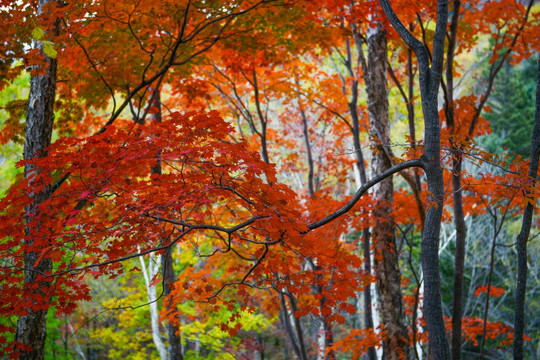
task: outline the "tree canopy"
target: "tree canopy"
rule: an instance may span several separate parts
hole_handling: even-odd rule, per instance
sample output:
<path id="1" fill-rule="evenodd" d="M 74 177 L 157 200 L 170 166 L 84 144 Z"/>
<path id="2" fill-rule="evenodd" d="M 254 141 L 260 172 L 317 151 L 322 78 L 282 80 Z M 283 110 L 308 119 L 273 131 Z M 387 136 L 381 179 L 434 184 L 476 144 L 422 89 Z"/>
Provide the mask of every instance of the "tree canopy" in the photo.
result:
<path id="1" fill-rule="evenodd" d="M 355 0 L 158 0 L 84 1 L 0 1 L 0 30 L 6 39 L 0 44 L 0 246 L 0 354 L 16 359 L 96 358 L 225 359 L 422 359 L 501 358 L 538 356 L 540 325 L 537 318 L 523 315 L 538 308 L 538 218 L 532 217 L 538 202 L 537 168 L 540 149 L 539 83 L 540 7 L 532 0 L 447 1 Z"/>

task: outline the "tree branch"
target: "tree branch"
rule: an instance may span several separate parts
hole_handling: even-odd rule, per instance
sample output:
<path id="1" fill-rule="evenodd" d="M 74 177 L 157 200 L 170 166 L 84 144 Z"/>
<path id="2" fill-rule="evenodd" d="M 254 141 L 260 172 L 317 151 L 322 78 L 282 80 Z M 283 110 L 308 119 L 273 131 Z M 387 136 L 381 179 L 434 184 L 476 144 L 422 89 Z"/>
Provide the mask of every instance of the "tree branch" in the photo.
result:
<path id="1" fill-rule="evenodd" d="M 320 220 L 308 225 L 308 230 L 313 230 L 325 225 L 351 210 L 363 195 L 372 187 L 386 178 L 400 171 L 413 167 L 418 167 L 423 168 L 424 166 L 421 159 L 413 159 L 395 165 L 374 177 L 361 186 L 356 192 L 355 194 L 347 204 L 333 213 Z"/>

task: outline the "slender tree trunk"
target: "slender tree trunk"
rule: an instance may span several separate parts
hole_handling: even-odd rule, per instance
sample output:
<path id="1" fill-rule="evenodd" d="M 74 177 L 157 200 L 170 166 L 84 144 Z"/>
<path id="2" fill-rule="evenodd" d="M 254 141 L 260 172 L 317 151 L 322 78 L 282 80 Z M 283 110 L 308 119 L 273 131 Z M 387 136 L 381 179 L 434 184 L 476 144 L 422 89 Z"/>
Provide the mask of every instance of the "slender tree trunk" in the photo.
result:
<path id="1" fill-rule="evenodd" d="M 295 316 L 298 309 L 294 297 L 287 291 L 289 290 L 285 289 L 286 295 L 289 300 L 289 303 L 291 308 L 290 315 L 283 293 L 279 293 L 281 303 L 281 307 L 283 311 L 284 317 L 284 323 L 289 336 L 290 341 L 297 356 L 300 360 L 308 360 L 307 352 L 306 350 L 302 327 L 299 318 Z M 294 326 L 292 326 L 290 319 L 293 319 Z"/>
<path id="2" fill-rule="evenodd" d="M 437 105 L 437 97 L 438 81 L 437 87 L 431 86 L 423 89 L 424 97 L 428 99 L 423 102 L 423 108 L 426 119 L 425 134 L 425 151 L 423 157 L 425 170 L 428 186 L 428 200 L 425 224 L 421 247 L 421 258 L 424 280 L 425 297 L 424 302 L 424 313 L 426 318 L 430 351 L 436 360 L 450 359 L 450 351 L 443 319 L 441 292 L 441 284 L 438 253 L 444 194 L 443 174 L 440 159 L 440 130 Z"/>
<path id="3" fill-rule="evenodd" d="M 54 106 L 56 91 L 57 61 L 43 54 L 48 66 L 44 75 L 34 75 L 31 79 L 25 130 L 24 159 L 28 160 L 37 157 L 46 156 L 45 149 L 50 145 L 54 121 Z M 18 354 L 19 359 L 38 360 L 44 359 L 44 350 L 46 335 L 46 325 L 47 309 L 36 310 L 29 308 L 27 314 L 19 317 L 17 324 L 16 341 L 28 346 L 32 349 L 28 351 L 21 350 Z M 53 266 L 50 259 L 44 258 L 36 265 L 41 252 L 33 250 L 25 253 L 24 258 L 25 271 L 24 276 L 24 285 L 25 293 L 29 295 L 29 300 L 37 304 L 36 300 L 30 300 L 37 297 L 46 304 L 49 302 L 47 292 L 50 283 L 45 280 L 40 280 L 37 274 L 49 272 Z M 33 183 L 32 178 L 40 173 L 40 169 L 28 163 L 25 167 L 25 176 L 29 181 L 29 188 L 33 202 L 25 208 L 25 219 L 27 224 L 25 229 L 26 245 L 33 246 L 39 235 L 39 222 L 33 219 L 40 215 L 38 206 L 50 196 L 49 188 L 36 193 L 32 191 Z M 42 14 L 44 6 L 51 0 L 39 0 L 38 14 Z M 60 23 L 57 19 L 54 28 L 54 35 L 58 35 Z M 36 41 L 36 46 L 42 48 L 42 44 Z M 38 288 L 34 289 L 36 282 Z"/>
<path id="4" fill-rule="evenodd" d="M 309 134 L 306 114 L 302 108 L 300 102 L 298 102 L 303 125 L 303 131 L 306 149 L 309 170 L 308 177 L 308 186 L 310 198 L 313 198 L 314 194 L 313 176 L 314 172 L 314 165 L 309 138 Z M 321 359 L 334 360 L 335 356 L 334 352 L 331 349 L 326 356 L 326 352 L 333 344 L 333 332 L 331 323 L 327 321 L 326 317 L 322 316 L 321 328 L 323 340 L 320 345 Z M 320 307 L 324 306 L 325 299 L 323 296 L 320 301 Z M 320 295 L 322 292 L 322 287 L 317 285 L 317 291 Z M 298 81 L 296 86 L 299 86 Z"/>
<path id="5" fill-rule="evenodd" d="M 307 122 L 307 118 L 304 110 L 300 108 L 301 118 L 302 116 L 303 130 L 304 140 L 307 154 L 308 164 L 308 188 L 311 199 L 314 195 L 314 165 L 311 148 L 309 137 L 309 134 Z"/>
<path id="6" fill-rule="evenodd" d="M 302 354 L 299 347 L 298 342 L 291 323 L 289 314 L 287 308 L 286 302 L 283 293 L 279 292 L 278 296 L 280 300 L 280 315 L 283 326 L 287 334 L 290 343 L 296 356 L 300 359 L 302 359 Z"/>
<path id="7" fill-rule="evenodd" d="M 149 308 L 151 319 L 152 338 L 160 356 L 161 360 L 167 360 L 167 350 L 165 345 L 162 340 L 160 331 L 159 320 L 159 314 L 157 304 L 157 295 L 156 286 L 150 286 L 153 277 L 159 272 L 160 265 L 160 258 L 153 253 L 149 253 L 148 269 L 142 255 L 139 257 L 145 282 L 147 292 L 147 296 L 149 304 Z"/>
<path id="8" fill-rule="evenodd" d="M 364 314 L 365 328 L 369 330 L 373 330 L 374 328 L 373 318 L 371 288 L 371 284 L 367 285 L 363 292 L 364 298 Z M 371 235 L 368 228 L 362 231 L 363 246 L 364 264 L 364 269 L 365 273 L 370 274 L 372 265 L 371 263 L 370 248 L 370 239 Z M 377 360 L 376 352 L 374 347 L 370 347 L 368 350 L 367 355 L 368 360 Z"/>
<path id="9" fill-rule="evenodd" d="M 452 142 L 451 148 L 453 157 L 452 168 L 452 180 L 453 200 L 454 220 L 456 231 L 455 268 L 454 275 L 453 298 L 452 333 L 452 360 L 461 360 L 462 330 L 463 298 L 463 285 L 464 277 L 466 228 L 463 208 L 461 175 L 462 169 L 462 154 L 459 148 Z M 447 126 L 454 135 L 457 131 L 454 120 L 453 61 L 455 52 L 459 14 L 461 4 L 459 0 L 454 0 L 453 3 L 449 42 L 447 50 L 446 83 L 446 91 L 447 97 L 445 105 L 445 111 Z"/>
<path id="10" fill-rule="evenodd" d="M 366 167 L 360 140 L 360 124 L 358 110 L 358 79 L 354 79 L 351 85 L 351 99 L 348 104 L 349 110 L 351 114 L 352 126 L 353 143 L 356 160 L 356 167 L 360 181 L 359 187 L 363 185 L 367 182 Z M 371 283 L 363 290 L 364 300 L 364 316 L 365 328 L 369 330 L 374 329 L 371 289 Z M 372 270 L 371 257 L 371 236 L 369 228 L 362 230 L 362 236 L 361 240 L 363 244 L 364 270 L 367 274 L 371 274 Z M 349 41 L 347 41 L 347 56 L 345 64 L 351 77 L 354 77 L 353 61 Z M 358 36 L 356 26 L 352 25 L 352 29 L 353 35 L 360 59 L 364 59 L 362 48 L 362 43 Z M 368 360 L 376 360 L 376 353 L 375 348 L 370 347 L 367 353 Z"/>
<path id="11" fill-rule="evenodd" d="M 298 309 L 294 297 L 289 293 L 289 301 L 291 305 L 291 315 L 294 321 L 294 326 L 296 330 L 298 341 L 300 352 L 302 356 L 301 359 L 308 360 L 307 352 L 305 344 L 302 326 L 299 318 L 295 315 Z"/>
<path id="12" fill-rule="evenodd" d="M 264 163 L 270 163 L 269 158 L 267 140 L 267 120 L 262 111 L 260 101 L 260 97 L 258 83 L 256 73 L 253 69 L 253 80 L 252 85 L 254 89 L 254 93 L 255 103 L 259 120 L 261 124 L 261 132 L 260 136 L 261 138 L 261 153 Z"/>
<path id="13" fill-rule="evenodd" d="M 173 308 L 176 309 L 176 303 L 173 303 L 169 296 L 172 290 L 172 285 L 176 279 L 176 277 L 173 266 L 172 249 L 171 247 L 162 255 L 163 275 L 163 285 L 164 287 L 163 294 L 165 298 L 164 306 L 169 309 Z M 171 360 L 183 360 L 181 340 L 178 327 L 170 321 L 166 325 L 169 343 L 169 354 Z M 174 310 L 175 316 L 179 316 L 178 312 Z"/>
<path id="14" fill-rule="evenodd" d="M 319 355 L 316 359 L 323 360 L 336 360 L 335 353 L 332 349 L 327 354 L 327 349 L 331 348 L 333 344 L 333 332 L 332 328 L 331 323 L 329 323 L 325 317 L 322 317 L 321 321 L 319 339 Z"/>
<path id="15" fill-rule="evenodd" d="M 359 119 L 357 109 L 357 90 L 353 90 L 353 99 L 349 105 L 352 114 L 354 146 L 356 157 L 356 165 L 359 171 L 360 185 L 365 184 L 367 180 L 366 169 L 364 158 L 360 142 L 360 134 Z M 371 283 L 363 290 L 364 300 L 364 310 L 365 328 L 369 330 L 374 329 L 371 289 Z M 362 235 L 364 264 L 364 270 L 367 274 L 371 274 L 372 270 L 371 255 L 371 236 L 369 228 L 367 228 L 362 231 Z M 376 353 L 374 347 L 369 347 L 367 354 L 369 360 L 376 360 Z"/>
<path id="16" fill-rule="evenodd" d="M 389 360 L 409 358 L 409 341 L 401 290 L 401 276 L 399 266 L 399 253 L 396 246 L 395 237 L 395 227 L 392 216 L 393 190 L 393 184 L 392 177 L 388 177 L 373 187 L 373 200 L 378 204 L 374 214 L 376 218 L 376 224 L 373 228 L 372 234 L 375 251 L 375 267 L 383 325 L 387 335 L 383 343 L 384 357 Z M 387 43 L 386 34 L 380 22 L 376 22 L 373 26 L 369 28 L 367 37 L 368 51 L 367 72 L 365 73 L 371 136 L 377 139 L 374 145 L 376 149 L 372 154 L 372 173 L 377 174 L 389 169 L 392 165 L 384 148 L 390 144 L 390 129 L 388 109 L 387 71 L 386 67 L 387 59 Z"/>
<path id="17" fill-rule="evenodd" d="M 523 360 L 523 354 L 524 316 L 525 308 L 525 299 L 527 276 L 527 242 L 530 232 L 534 209 L 533 205 L 529 203 L 526 207 L 523 216 L 521 230 L 517 238 L 518 265 L 517 274 L 517 282 L 515 298 L 514 335 L 514 346 L 513 351 L 515 360 Z M 529 172 L 529 178 L 534 186 L 538 170 L 540 151 L 540 56 L 538 62 L 537 84 L 536 91 L 536 110 L 531 145 L 531 156 Z"/>
<path id="18" fill-rule="evenodd" d="M 176 304 L 167 297 L 171 294 L 172 286 L 176 280 L 176 275 L 174 271 L 172 254 L 174 247 L 170 247 L 161 257 L 160 261 L 162 265 L 163 285 L 164 307 L 168 309 L 168 312 L 173 313 L 177 316 L 180 316 L 175 309 L 171 311 L 170 308 L 176 308 Z M 179 329 L 177 325 L 170 321 L 165 325 L 169 341 L 168 352 L 168 359 L 173 360 L 183 360 L 183 355 L 182 351 L 181 338 L 179 334 Z M 150 108 L 154 107 L 158 110 L 151 113 L 150 122 L 162 122 L 161 89 L 158 87 L 148 89 L 151 94 L 148 107 Z M 155 164 L 150 169 L 152 174 L 162 174 L 161 155 L 159 152 L 156 156 Z M 159 342 L 154 339 L 154 341 L 162 359 L 163 357 Z M 134 120 L 140 124 L 145 124 L 145 117 Z"/>
<path id="19" fill-rule="evenodd" d="M 454 219 L 456 231 L 455 267 L 454 274 L 453 299 L 452 332 L 452 360 L 461 360 L 462 329 L 463 299 L 463 287 L 464 275 L 465 257 L 466 233 L 467 233 L 463 208 L 461 175 L 462 161 L 462 155 L 454 152 L 452 180 L 454 211 Z"/>
<path id="20" fill-rule="evenodd" d="M 163 267 L 162 271 L 163 275 L 163 294 L 165 298 L 164 305 L 168 311 L 174 313 L 176 317 L 180 317 L 175 307 L 178 306 L 169 298 L 168 298 L 172 291 L 172 285 L 176 280 L 176 275 L 174 270 L 172 254 L 174 248 L 170 247 L 162 256 L 161 261 Z M 183 360 L 182 346 L 179 327 L 171 321 L 169 321 L 166 326 L 169 343 L 169 360 Z M 161 103 L 160 88 L 157 88 L 153 90 L 150 106 L 158 109 L 152 116 L 151 121 L 160 122 L 162 121 Z M 159 153 L 156 158 L 156 163 L 151 169 L 151 174 L 162 174 L 160 155 Z"/>

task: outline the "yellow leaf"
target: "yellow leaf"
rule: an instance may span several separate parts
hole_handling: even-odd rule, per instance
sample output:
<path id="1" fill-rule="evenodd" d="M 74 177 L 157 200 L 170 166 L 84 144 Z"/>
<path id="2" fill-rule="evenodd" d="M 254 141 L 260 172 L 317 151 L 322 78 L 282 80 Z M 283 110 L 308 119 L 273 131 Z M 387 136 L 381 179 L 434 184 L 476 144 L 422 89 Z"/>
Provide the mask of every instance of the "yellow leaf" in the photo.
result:
<path id="1" fill-rule="evenodd" d="M 54 59 L 57 57 L 57 52 L 54 47 L 54 43 L 50 41 L 43 41 L 43 50 L 46 55 L 51 58 Z"/>
<path id="2" fill-rule="evenodd" d="M 44 36 L 44 31 L 43 29 L 39 27 L 35 27 L 32 32 L 32 38 L 36 40 L 41 40 Z"/>

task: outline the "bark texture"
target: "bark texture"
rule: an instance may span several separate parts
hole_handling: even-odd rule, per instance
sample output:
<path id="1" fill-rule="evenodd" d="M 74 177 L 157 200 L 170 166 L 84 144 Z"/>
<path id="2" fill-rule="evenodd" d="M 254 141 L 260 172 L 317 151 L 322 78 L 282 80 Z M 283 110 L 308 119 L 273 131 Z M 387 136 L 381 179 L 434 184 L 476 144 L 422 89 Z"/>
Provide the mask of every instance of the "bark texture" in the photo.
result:
<path id="1" fill-rule="evenodd" d="M 25 128 L 24 159 L 28 160 L 37 157 L 41 157 L 46 155 L 45 149 L 50 145 L 54 119 L 54 105 L 56 89 L 57 60 L 50 58 L 43 54 L 49 67 L 44 75 L 34 75 L 31 79 Z M 39 310 L 29 309 L 27 315 L 19 317 L 17 324 L 16 340 L 21 343 L 30 347 L 31 351 L 21 351 L 18 355 L 21 360 L 39 360 L 44 359 L 44 350 L 46 335 L 46 325 L 47 309 Z M 46 289 L 49 285 L 47 281 L 39 280 L 37 274 L 50 271 L 52 266 L 51 259 L 43 258 L 37 265 L 36 262 L 40 255 L 40 251 L 29 251 L 24 256 L 25 271 L 24 276 L 24 283 L 25 293 L 39 297 L 46 294 Z M 39 223 L 32 222 L 33 218 L 39 215 L 38 206 L 50 196 L 50 189 L 44 191 L 31 193 L 34 202 L 25 208 L 26 229 L 25 229 L 27 245 L 32 246 L 37 238 L 39 230 Z M 29 179 L 38 174 L 40 169 L 28 163 L 25 167 L 25 177 Z M 45 5 L 50 0 L 40 0 L 38 7 L 38 14 L 41 14 Z M 60 21 L 56 21 L 53 35 L 58 35 Z M 30 180 L 29 187 L 32 192 L 32 187 L 36 185 Z M 37 282 L 38 290 L 31 290 Z M 36 42 L 35 46 L 42 48 L 42 44 Z M 45 239 L 44 248 L 49 240 Z"/>
<path id="2" fill-rule="evenodd" d="M 438 95 L 443 67 L 445 38 L 448 18 L 448 0 L 437 0 L 437 18 L 433 46 L 431 67 L 429 53 L 425 45 L 413 36 L 398 18 L 388 0 L 380 0 L 381 5 L 389 21 L 403 39 L 414 51 L 418 60 L 420 92 L 425 125 L 424 136 L 424 152 L 421 158 L 428 186 L 428 200 L 421 246 L 421 258 L 424 281 L 425 296 L 424 301 L 424 312 L 427 325 L 429 350 L 435 360 L 445 360 L 450 359 L 450 349 L 442 316 L 441 287 L 438 253 L 444 194 L 443 174 L 441 164 L 440 126 L 438 111 Z"/>
<path id="3" fill-rule="evenodd" d="M 176 304 L 172 302 L 169 296 L 172 291 L 172 285 L 176 279 L 176 277 L 173 266 L 172 251 L 172 247 L 162 255 L 163 275 L 163 284 L 164 306 L 169 309 L 176 308 Z M 169 355 L 171 360 L 183 360 L 182 347 L 178 327 L 169 321 L 166 327 L 168 335 L 169 345 Z M 176 311 L 176 316 L 180 315 Z"/>
<path id="4" fill-rule="evenodd" d="M 525 298 L 527 278 L 527 243 L 530 232 L 534 208 L 531 204 L 527 204 L 523 216 L 521 230 L 517 238 L 518 265 L 517 274 L 517 281 L 515 299 L 514 338 L 514 345 L 513 352 L 515 360 L 523 360 L 523 354 L 524 317 L 525 307 Z M 529 172 L 529 178 L 534 186 L 537 175 L 540 153 L 540 56 L 538 62 L 537 84 L 536 91 L 536 110 L 532 137 L 531 146 L 531 156 Z"/>
<path id="5" fill-rule="evenodd" d="M 382 317 L 382 322 L 387 335 L 383 343 L 384 357 L 389 360 L 408 358 L 409 354 L 409 347 L 408 334 L 401 290 L 401 276 L 399 266 L 399 253 L 396 246 L 395 237 L 395 225 L 392 217 L 393 191 L 393 177 L 388 177 L 373 187 L 373 200 L 378 204 L 374 214 L 377 220 L 372 232 L 372 237 L 375 250 L 375 269 L 377 277 L 377 285 L 380 301 L 380 310 Z M 376 139 L 372 145 L 376 149 L 372 154 L 372 172 L 377 174 L 389 169 L 392 165 L 386 148 L 390 143 L 390 128 L 388 108 L 387 69 L 387 43 L 386 34 L 381 23 L 377 22 L 369 29 L 367 38 L 368 50 L 367 72 L 365 72 L 371 138 Z"/>

